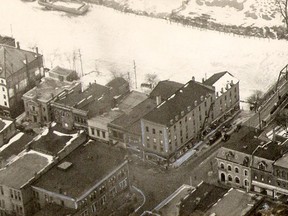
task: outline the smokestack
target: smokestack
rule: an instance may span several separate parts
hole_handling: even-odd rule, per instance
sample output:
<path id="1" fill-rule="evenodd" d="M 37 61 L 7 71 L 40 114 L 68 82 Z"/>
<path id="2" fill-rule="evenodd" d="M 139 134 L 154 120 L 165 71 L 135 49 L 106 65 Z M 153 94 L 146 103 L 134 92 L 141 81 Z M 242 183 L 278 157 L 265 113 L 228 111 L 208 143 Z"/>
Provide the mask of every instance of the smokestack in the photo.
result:
<path id="1" fill-rule="evenodd" d="M 39 54 L 38 47 L 36 47 L 35 49 L 36 51 L 37 56 Z"/>
<path id="2" fill-rule="evenodd" d="M 19 42 L 15 43 L 17 44 L 17 49 L 20 49 L 20 43 Z"/>
<path id="3" fill-rule="evenodd" d="M 203 77 L 202 79 L 202 83 L 204 83 L 205 79 Z"/>
<path id="4" fill-rule="evenodd" d="M 193 75 L 192 77 L 192 81 L 195 81 L 195 77 Z"/>

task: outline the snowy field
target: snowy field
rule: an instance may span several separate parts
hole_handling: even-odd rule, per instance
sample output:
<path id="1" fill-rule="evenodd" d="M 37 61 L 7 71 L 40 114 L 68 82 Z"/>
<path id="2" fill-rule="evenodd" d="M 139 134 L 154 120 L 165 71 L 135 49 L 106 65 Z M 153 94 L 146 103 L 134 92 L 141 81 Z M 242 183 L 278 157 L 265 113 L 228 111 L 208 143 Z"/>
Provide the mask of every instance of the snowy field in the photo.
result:
<path id="1" fill-rule="evenodd" d="M 210 31 L 200 30 L 169 23 L 163 20 L 123 13 L 107 8 L 94 5 L 85 16 L 68 16 L 63 12 L 44 10 L 37 2 L 27 3 L 17 0 L 1 0 L 0 15 L 0 34 L 11 35 L 11 26 L 13 35 L 20 42 L 22 47 L 31 49 L 38 45 L 40 51 L 45 55 L 45 67 L 52 67 L 58 65 L 69 68 L 73 68 L 73 51 L 77 55 L 76 68 L 80 72 L 79 48 L 82 57 L 84 74 L 89 73 L 85 79 L 86 83 L 96 81 L 100 83 L 105 83 L 111 79 L 111 72 L 126 74 L 130 71 L 130 78 L 134 81 L 133 64 L 134 59 L 136 63 L 138 86 L 143 81 L 146 73 L 156 73 L 161 80 L 168 79 L 185 83 L 194 75 L 198 81 L 204 77 L 208 77 L 214 73 L 228 70 L 240 80 L 241 98 L 244 99 L 256 89 L 265 90 L 276 80 L 279 72 L 288 62 L 288 41 L 283 41 L 241 37 Z"/>

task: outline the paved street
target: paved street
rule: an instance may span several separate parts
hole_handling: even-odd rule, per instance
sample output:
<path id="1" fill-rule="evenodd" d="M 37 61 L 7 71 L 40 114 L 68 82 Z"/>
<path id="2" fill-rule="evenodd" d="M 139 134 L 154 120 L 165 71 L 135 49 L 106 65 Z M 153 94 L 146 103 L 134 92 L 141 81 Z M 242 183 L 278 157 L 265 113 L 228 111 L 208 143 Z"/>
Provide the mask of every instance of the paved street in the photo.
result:
<path id="1" fill-rule="evenodd" d="M 134 185 L 145 193 L 146 201 L 142 208 L 138 210 L 138 214 L 140 214 L 145 210 L 151 210 L 155 208 L 160 202 L 172 193 L 179 187 L 183 184 L 191 184 L 195 186 L 205 179 L 205 181 L 213 183 L 217 182 L 216 166 L 216 161 L 215 157 L 219 148 L 220 148 L 223 143 L 219 143 L 214 145 L 205 151 L 201 156 L 197 156 L 192 158 L 182 166 L 176 169 L 172 168 L 169 170 L 165 170 L 154 165 L 142 161 L 137 158 L 133 158 L 130 166 L 133 185 Z"/>

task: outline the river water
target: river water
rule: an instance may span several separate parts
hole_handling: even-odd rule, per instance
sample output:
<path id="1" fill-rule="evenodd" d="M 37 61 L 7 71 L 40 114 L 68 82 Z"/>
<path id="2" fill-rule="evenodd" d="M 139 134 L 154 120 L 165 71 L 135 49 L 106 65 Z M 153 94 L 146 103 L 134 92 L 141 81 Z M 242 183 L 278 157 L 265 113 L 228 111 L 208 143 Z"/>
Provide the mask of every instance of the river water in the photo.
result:
<path id="1" fill-rule="evenodd" d="M 112 9 L 94 5 L 85 16 L 70 16 L 63 12 L 45 10 L 36 2 L 23 2 L 19 0 L 0 0 L 0 34 L 13 35 L 20 43 L 23 48 L 32 49 L 37 46 L 44 55 L 46 68 L 58 65 L 74 68 L 73 57 L 77 69 L 81 74 L 79 52 L 83 63 L 83 74 L 90 73 L 88 81 L 104 82 L 111 78 L 111 72 L 118 73 L 130 74 L 130 78 L 134 81 L 133 63 L 135 59 L 137 80 L 138 86 L 143 81 L 146 73 L 156 73 L 160 80 L 169 79 L 185 83 L 194 75 L 198 81 L 204 77 L 208 77 L 214 73 L 228 70 L 240 80 L 241 98 L 244 99 L 256 89 L 265 90 L 275 81 L 281 68 L 288 63 L 288 41 L 283 41 L 243 37 L 216 32 L 197 29 L 170 23 L 164 20 L 121 13 Z M 91 71 L 98 71 L 98 73 L 91 73 Z"/>

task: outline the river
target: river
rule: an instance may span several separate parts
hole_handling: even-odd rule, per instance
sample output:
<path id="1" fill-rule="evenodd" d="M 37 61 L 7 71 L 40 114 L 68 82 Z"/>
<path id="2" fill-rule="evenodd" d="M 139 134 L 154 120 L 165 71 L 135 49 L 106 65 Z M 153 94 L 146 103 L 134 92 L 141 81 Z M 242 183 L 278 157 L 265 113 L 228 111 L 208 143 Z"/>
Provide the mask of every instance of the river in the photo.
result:
<path id="1" fill-rule="evenodd" d="M 185 83 L 194 75 L 198 81 L 204 77 L 208 77 L 214 73 L 222 71 L 229 71 L 240 80 L 241 98 L 244 99 L 256 89 L 265 90 L 275 81 L 281 68 L 288 63 L 288 41 L 241 37 L 212 31 L 202 30 L 170 23 L 164 20 L 121 13 L 112 9 L 94 5 L 85 16 L 70 16 L 63 12 L 45 10 L 36 2 L 23 2 L 19 0 L 1 0 L 0 11 L 0 34 L 7 35 L 13 35 L 23 48 L 32 49 L 38 45 L 40 52 L 44 54 L 46 67 L 52 67 L 58 65 L 73 68 L 73 52 L 76 52 L 76 68 L 81 73 L 79 53 L 81 54 L 84 74 L 89 73 L 89 81 L 95 80 L 99 82 L 107 81 L 111 77 L 109 71 L 126 74 L 130 71 L 130 78 L 134 81 L 135 76 L 133 72 L 133 60 L 135 60 L 138 86 L 143 81 L 146 73 L 156 73 L 161 80 L 168 79 Z M 98 73 L 91 73 L 91 71 L 98 71 Z"/>

